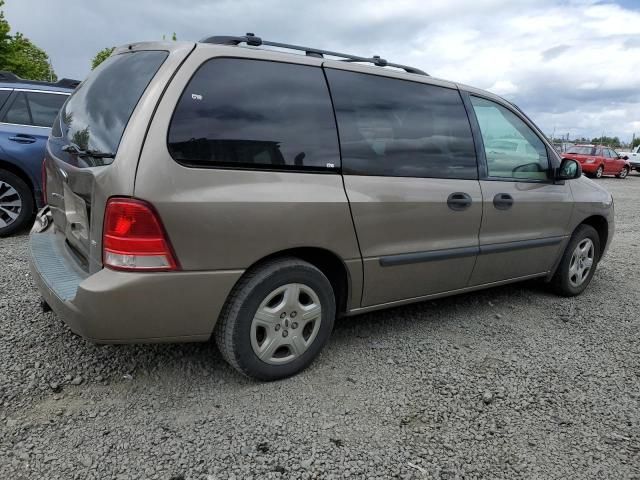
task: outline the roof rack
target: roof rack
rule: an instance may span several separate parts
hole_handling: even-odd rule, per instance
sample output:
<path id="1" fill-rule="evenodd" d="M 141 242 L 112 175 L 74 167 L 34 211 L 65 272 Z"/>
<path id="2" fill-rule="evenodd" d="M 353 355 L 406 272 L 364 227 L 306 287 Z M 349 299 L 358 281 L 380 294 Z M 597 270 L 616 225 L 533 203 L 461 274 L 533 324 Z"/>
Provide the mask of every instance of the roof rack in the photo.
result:
<path id="1" fill-rule="evenodd" d="M 264 45 L 293 50 L 303 51 L 309 56 L 320 58 L 324 58 L 325 55 L 342 58 L 345 62 L 360 62 L 371 63 L 377 66 L 398 68 L 410 73 L 429 76 L 426 72 L 416 68 L 399 64 L 391 63 L 377 55 L 369 58 L 314 48 L 307 47 L 264 40 L 256 36 L 252 33 L 248 33 L 244 36 L 212 36 L 204 38 L 199 42 L 204 43 L 227 45 L 238 45 L 241 43 L 245 43 L 250 46 L 259 46 Z"/>
<path id="2" fill-rule="evenodd" d="M 8 71 L 0 71 L 0 82 L 11 83 L 22 83 L 38 85 L 58 87 L 65 88 L 75 89 L 80 83 L 80 81 L 75 79 L 63 78 L 56 82 L 52 82 L 40 81 L 24 79 L 20 77 L 12 72 Z"/>

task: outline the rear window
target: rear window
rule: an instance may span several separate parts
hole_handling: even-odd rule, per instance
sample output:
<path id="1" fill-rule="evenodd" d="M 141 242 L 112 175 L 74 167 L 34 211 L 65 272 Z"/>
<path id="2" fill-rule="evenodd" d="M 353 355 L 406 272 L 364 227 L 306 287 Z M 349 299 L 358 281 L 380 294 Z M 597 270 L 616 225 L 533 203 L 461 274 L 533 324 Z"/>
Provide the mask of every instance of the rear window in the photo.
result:
<path id="1" fill-rule="evenodd" d="M 63 126 L 63 133 L 69 143 L 74 144 L 84 151 L 88 149 L 103 152 L 116 153 L 125 128 L 134 109 L 153 77 L 169 54 L 165 51 L 139 51 L 112 56 L 105 61 L 79 86 L 66 103 L 61 118 Z M 92 165 L 110 164 L 114 159 L 105 158 L 103 159 L 93 159 Z"/>
<path id="2" fill-rule="evenodd" d="M 588 147 L 582 146 L 584 147 L 571 147 L 568 151 L 567 149 L 567 153 L 571 154 L 584 155 L 595 155 L 595 150 L 597 150 L 593 147 Z"/>
<path id="3" fill-rule="evenodd" d="M 329 91 L 321 68 L 268 61 L 220 58 L 207 61 L 198 69 L 183 92 L 175 110 L 168 133 L 168 149 L 175 160 L 188 166 L 199 167 L 332 171 L 339 167 L 340 158 L 336 128 Z"/>
<path id="4" fill-rule="evenodd" d="M 29 112 L 31 116 L 32 125 L 46 127 L 51 127 L 60 109 L 68 97 L 68 95 L 62 94 L 44 93 L 28 92 L 26 95 L 29 107 Z"/>

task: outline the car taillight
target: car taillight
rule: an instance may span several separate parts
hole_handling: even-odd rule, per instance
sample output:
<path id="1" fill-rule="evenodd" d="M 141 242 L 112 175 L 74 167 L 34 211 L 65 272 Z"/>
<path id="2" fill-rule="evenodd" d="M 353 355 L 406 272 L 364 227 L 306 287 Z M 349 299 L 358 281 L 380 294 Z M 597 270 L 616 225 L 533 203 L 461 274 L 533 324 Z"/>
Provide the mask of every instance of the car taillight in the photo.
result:
<path id="1" fill-rule="evenodd" d="M 41 171 L 42 189 L 43 202 L 46 206 L 47 202 L 47 191 L 46 187 L 47 183 L 46 160 L 46 157 L 42 163 Z"/>
<path id="2" fill-rule="evenodd" d="M 116 270 L 137 271 L 160 271 L 177 270 L 179 267 L 167 236 L 159 217 L 151 205 L 144 201 L 131 198 L 119 198 L 115 197 L 108 200 L 105 212 L 103 235 L 103 265 Z"/>

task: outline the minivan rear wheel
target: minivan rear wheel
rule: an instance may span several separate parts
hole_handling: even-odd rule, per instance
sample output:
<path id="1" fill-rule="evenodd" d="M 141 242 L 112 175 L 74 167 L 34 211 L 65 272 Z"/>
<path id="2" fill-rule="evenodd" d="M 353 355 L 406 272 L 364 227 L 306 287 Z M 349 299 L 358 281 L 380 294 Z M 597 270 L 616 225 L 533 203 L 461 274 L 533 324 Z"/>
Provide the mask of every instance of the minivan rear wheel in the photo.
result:
<path id="1" fill-rule="evenodd" d="M 560 263 L 550 283 L 551 289 L 559 295 L 568 297 L 579 295 L 587 288 L 595 272 L 600 256 L 600 239 L 598 233 L 592 226 L 582 224 L 575 230 L 564 252 Z"/>
<path id="2" fill-rule="evenodd" d="M 602 178 L 602 177 L 604 173 L 604 168 L 601 164 L 596 171 L 595 176 L 597 179 Z"/>
<path id="3" fill-rule="evenodd" d="M 234 288 L 224 307 L 214 332 L 216 342 L 222 355 L 228 363 L 244 375 L 266 381 L 281 379 L 295 374 L 306 368 L 315 358 L 326 344 L 334 326 L 336 305 L 333 289 L 327 277 L 313 265 L 294 257 L 269 261 L 247 272 Z"/>
<path id="4" fill-rule="evenodd" d="M 33 199 L 31 190 L 27 184 L 18 176 L 8 171 L 0 170 L 0 237 L 11 235 L 15 232 L 26 226 L 32 215 L 33 211 Z"/>

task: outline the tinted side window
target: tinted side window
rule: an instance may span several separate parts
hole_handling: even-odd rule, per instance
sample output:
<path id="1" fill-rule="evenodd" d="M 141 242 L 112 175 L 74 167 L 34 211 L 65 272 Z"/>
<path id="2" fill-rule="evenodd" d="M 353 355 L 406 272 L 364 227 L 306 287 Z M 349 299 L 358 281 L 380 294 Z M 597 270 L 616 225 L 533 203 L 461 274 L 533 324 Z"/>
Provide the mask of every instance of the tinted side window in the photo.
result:
<path id="1" fill-rule="evenodd" d="M 39 93 L 31 92 L 26 93 L 33 124 L 33 125 L 47 127 L 51 127 L 60 109 L 68 97 L 62 94 Z"/>
<path id="2" fill-rule="evenodd" d="M 31 118 L 26 98 L 24 92 L 17 92 L 12 104 L 7 111 L 3 120 L 3 122 L 26 125 L 31 125 Z"/>
<path id="3" fill-rule="evenodd" d="M 177 104 L 168 132 L 168 148 L 175 161 L 192 166 L 217 167 L 307 169 L 323 170 L 339 167 L 339 151 L 334 117 L 330 98 L 322 70 L 318 67 L 254 60 L 219 58 L 206 61 L 193 76 Z"/>
<path id="4" fill-rule="evenodd" d="M 456 90 L 414 82 L 358 73 L 326 69 L 334 103 L 339 129 L 344 173 L 363 175 L 452 178 L 472 179 L 477 177 L 476 159 L 470 125 L 460 95 Z"/>
<path id="5" fill-rule="evenodd" d="M 11 94 L 12 92 L 12 90 L 0 90 L 0 108 L 2 107 Z"/>
<path id="6" fill-rule="evenodd" d="M 482 98 L 471 96 L 472 102 L 480 127 L 486 155 L 489 176 L 520 179 L 544 180 L 548 178 L 549 164 L 545 144 L 525 122 L 508 109 L 494 102 Z M 505 148 L 506 143 L 509 147 Z"/>

